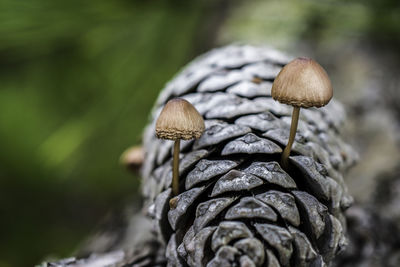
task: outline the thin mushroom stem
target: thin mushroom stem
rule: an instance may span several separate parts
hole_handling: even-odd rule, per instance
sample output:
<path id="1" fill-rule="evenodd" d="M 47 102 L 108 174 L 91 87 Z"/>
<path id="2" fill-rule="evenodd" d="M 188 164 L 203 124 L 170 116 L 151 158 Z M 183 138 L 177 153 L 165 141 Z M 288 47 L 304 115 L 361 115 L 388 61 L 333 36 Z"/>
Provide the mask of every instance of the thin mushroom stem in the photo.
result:
<path id="1" fill-rule="evenodd" d="M 176 139 L 174 144 L 173 161 L 173 170 L 172 187 L 173 195 L 175 196 L 179 194 L 179 161 L 180 143 L 180 139 Z"/>
<path id="2" fill-rule="evenodd" d="M 288 161 L 289 155 L 290 157 L 291 148 L 295 139 L 298 123 L 299 115 L 300 111 L 300 107 L 294 106 L 292 114 L 291 126 L 290 130 L 290 134 L 289 138 L 288 143 L 283 152 L 281 158 L 281 163 L 284 168 L 284 169 L 288 169 L 289 165 Z"/>

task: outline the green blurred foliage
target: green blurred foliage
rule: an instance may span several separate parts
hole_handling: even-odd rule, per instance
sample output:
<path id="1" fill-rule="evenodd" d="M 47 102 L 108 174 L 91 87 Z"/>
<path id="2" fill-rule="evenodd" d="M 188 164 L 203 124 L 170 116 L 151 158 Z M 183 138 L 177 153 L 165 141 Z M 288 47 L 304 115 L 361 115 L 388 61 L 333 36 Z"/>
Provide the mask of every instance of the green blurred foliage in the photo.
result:
<path id="1" fill-rule="evenodd" d="M 140 143 L 142 131 L 147 121 L 151 107 L 163 85 L 196 53 L 199 46 L 196 42 L 205 14 L 215 3 L 195 1 L 76 1 L 60 1 L 46 0 L 26 1 L 0 0 L 0 7 L 0 238 L 0 266 L 28 266 L 40 261 L 43 256 L 54 253 L 58 256 L 68 256 L 71 251 L 105 213 L 109 209 L 138 191 L 139 177 L 134 178 L 118 163 L 119 157 L 126 147 Z"/>
<path id="2" fill-rule="evenodd" d="M 336 47 L 355 40 L 367 46 L 385 46 L 394 51 L 399 51 L 400 43 L 400 2 L 396 0 L 308 0 L 301 1 L 291 0 L 284 1 L 276 0 L 263 1 L 259 0 L 243 1 L 232 11 L 219 35 L 219 42 L 228 42 L 233 39 L 245 42 L 264 43 L 295 52 L 299 49 L 299 42 L 314 48 L 319 46 L 323 48 Z"/>

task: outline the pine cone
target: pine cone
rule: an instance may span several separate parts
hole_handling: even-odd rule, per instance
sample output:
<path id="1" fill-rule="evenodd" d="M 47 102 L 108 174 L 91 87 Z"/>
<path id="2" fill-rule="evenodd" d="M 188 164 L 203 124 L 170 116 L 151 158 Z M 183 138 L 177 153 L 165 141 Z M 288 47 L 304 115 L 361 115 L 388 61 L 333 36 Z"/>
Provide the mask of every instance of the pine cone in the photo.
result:
<path id="1" fill-rule="evenodd" d="M 338 136 L 345 116 L 342 106 L 334 100 L 326 107 L 319 109 L 302 109 L 296 138 L 290 159 L 291 171 L 285 172 L 280 165 L 280 154 L 288 140 L 291 116 L 291 107 L 277 103 L 270 96 L 271 86 L 275 76 L 290 58 L 276 51 L 266 48 L 247 46 L 230 46 L 213 50 L 193 61 L 167 85 L 159 97 L 153 112 L 153 123 L 147 127 L 144 140 L 145 156 L 143 194 L 161 240 L 166 244 L 166 255 L 169 266 L 326 266 L 346 244 L 344 210 L 351 206 L 352 200 L 343 181 L 342 173 L 355 161 L 356 155 Z M 165 103 L 173 97 L 181 97 L 192 103 L 205 119 L 206 131 L 199 140 L 182 142 L 180 160 L 180 194 L 171 199 L 172 162 L 171 153 L 173 142 L 155 139 L 155 121 Z"/>

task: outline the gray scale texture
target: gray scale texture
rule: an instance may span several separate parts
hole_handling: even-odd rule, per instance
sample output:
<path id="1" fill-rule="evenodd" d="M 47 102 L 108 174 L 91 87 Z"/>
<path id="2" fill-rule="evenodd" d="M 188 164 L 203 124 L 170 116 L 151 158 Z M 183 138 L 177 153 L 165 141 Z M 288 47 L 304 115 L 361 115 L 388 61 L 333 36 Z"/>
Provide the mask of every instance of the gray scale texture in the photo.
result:
<path id="1" fill-rule="evenodd" d="M 288 139 L 292 108 L 274 101 L 270 91 L 273 80 L 280 70 L 292 58 L 268 48 L 235 45 L 213 50 L 197 58 L 170 81 L 160 95 L 153 110 L 153 118 L 144 135 L 145 159 L 142 190 L 147 208 L 166 251 L 166 264 L 173 266 L 255 266 L 329 266 L 336 255 L 346 245 L 344 211 L 351 205 L 352 200 L 343 181 L 343 173 L 356 162 L 357 156 L 349 146 L 342 141 L 339 135 L 345 116 L 343 108 L 334 98 L 325 108 L 301 109 L 300 121 L 290 161 L 290 169 L 286 172 L 279 164 L 281 153 Z M 157 140 L 154 134 L 155 121 L 164 104 L 173 97 L 181 97 L 191 102 L 205 119 L 206 130 L 200 139 L 186 143 L 181 149 L 180 194 L 172 199 L 170 206 L 171 164 L 172 142 Z"/>
<path id="2" fill-rule="evenodd" d="M 242 154 L 222 156 L 220 152 L 227 143 L 250 133 L 270 140 L 283 147 L 279 135 L 264 136 L 270 131 L 289 131 L 291 108 L 273 101 L 270 97 L 270 85 L 274 79 L 257 72 L 261 64 L 270 69 L 279 68 L 290 60 L 287 56 L 269 48 L 246 46 L 229 46 L 214 50 L 196 59 L 172 80 L 161 93 L 153 112 L 153 120 L 144 136 L 146 162 L 143 171 L 144 182 L 142 191 L 146 201 L 145 212 L 138 212 L 131 203 L 126 210 L 116 212 L 105 226 L 100 228 L 80 250 L 76 257 L 41 264 L 42 267 L 123 266 L 147 267 L 176 266 L 259 266 L 277 267 L 282 266 L 288 261 L 280 258 L 290 246 L 284 242 L 275 244 L 280 250 L 267 243 L 255 228 L 255 223 L 280 227 L 288 231 L 282 231 L 282 240 L 291 235 L 292 254 L 289 262 L 290 266 L 374 267 L 381 266 L 400 267 L 400 219 L 399 206 L 400 170 L 380 183 L 375 196 L 365 205 L 356 204 L 348 208 L 352 202 L 343 181 L 343 172 L 357 160 L 357 155 L 340 138 L 340 129 L 345 117 L 344 109 L 334 99 L 325 107 L 318 109 L 301 109 L 298 131 L 300 139 L 296 140 L 297 153 L 292 154 L 291 164 L 297 164 L 296 171 L 287 173 L 279 167 L 279 158 L 269 155 L 264 157 Z M 189 152 L 204 148 L 209 152 L 182 169 L 182 194 L 193 188 L 205 188 L 204 192 L 190 204 L 175 203 L 177 207 L 187 206 L 187 221 L 175 233 L 168 221 L 169 201 L 172 197 L 167 180 L 171 170 L 171 150 L 173 142 L 155 139 L 154 134 L 155 120 L 165 102 L 176 95 L 192 102 L 203 116 L 215 107 L 242 97 L 267 107 L 263 112 L 243 115 L 229 119 L 206 119 L 207 128 L 217 124 L 221 134 L 213 133 L 203 139 L 199 146 L 199 141 L 181 142 L 181 158 L 185 158 Z M 264 180 L 265 185 L 240 193 L 226 193 L 215 198 L 208 197 L 214 185 L 221 177 L 233 169 L 255 175 Z M 245 219 L 227 219 L 225 214 L 244 199 L 253 197 L 270 206 L 277 215 L 277 220 Z M 243 80 L 214 92 L 198 93 L 197 86 L 212 75 L 220 75 L 234 69 L 238 71 L 248 67 L 257 71 L 250 71 L 259 80 L 246 76 Z M 227 222 L 232 222 L 236 231 L 242 229 L 244 224 L 252 236 L 240 238 L 220 246 L 216 252 L 210 248 L 214 232 Z M 211 216 L 196 217 L 195 212 L 200 206 L 206 210 L 207 205 L 200 205 L 213 199 L 218 199 L 225 203 L 223 210 L 213 209 Z M 318 181 L 312 189 L 307 186 L 310 181 Z M 199 227 L 195 230 L 192 222 L 195 218 Z M 346 226 L 343 212 L 346 208 Z M 329 191 L 321 187 L 330 186 Z M 343 238 L 346 230 L 348 239 Z M 336 257 L 338 250 L 344 250 Z M 195 194 L 184 199 L 192 199 Z M 312 217 L 317 220 L 311 224 Z M 318 239 L 317 233 L 323 231 Z"/>

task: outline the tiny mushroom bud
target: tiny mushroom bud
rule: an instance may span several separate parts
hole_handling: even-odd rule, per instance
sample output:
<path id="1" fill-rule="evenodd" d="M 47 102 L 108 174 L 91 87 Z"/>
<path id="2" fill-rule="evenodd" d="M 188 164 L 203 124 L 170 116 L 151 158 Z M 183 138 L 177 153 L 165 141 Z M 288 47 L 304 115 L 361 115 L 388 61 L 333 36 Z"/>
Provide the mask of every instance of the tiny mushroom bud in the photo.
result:
<path id="1" fill-rule="evenodd" d="M 174 195 L 179 194 L 179 162 L 180 140 L 198 139 L 203 133 L 205 129 L 205 126 L 203 118 L 191 103 L 181 98 L 176 98 L 167 102 L 159 116 L 156 123 L 156 136 L 161 139 L 174 140 L 173 165 L 173 169 L 172 190 Z"/>
<path id="2" fill-rule="evenodd" d="M 314 60 L 307 58 L 296 58 L 284 66 L 274 81 L 271 91 L 273 99 L 285 104 L 293 105 L 293 111 L 289 138 L 288 143 L 282 154 L 281 162 L 284 168 L 288 169 L 288 156 L 289 158 L 291 148 L 295 138 L 300 110 L 300 108 L 321 107 L 327 104 L 332 97 L 333 93 L 332 85 L 328 76 L 324 69 L 316 62 Z"/>
<path id="3" fill-rule="evenodd" d="M 121 156 L 120 159 L 121 164 L 125 165 L 126 166 L 130 169 L 136 174 L 139 174 L 139 171 L 142 166 L 144 159 L 144 154 L 143 147 L 141 146 L 134 146 L 125 150 Z"/>

